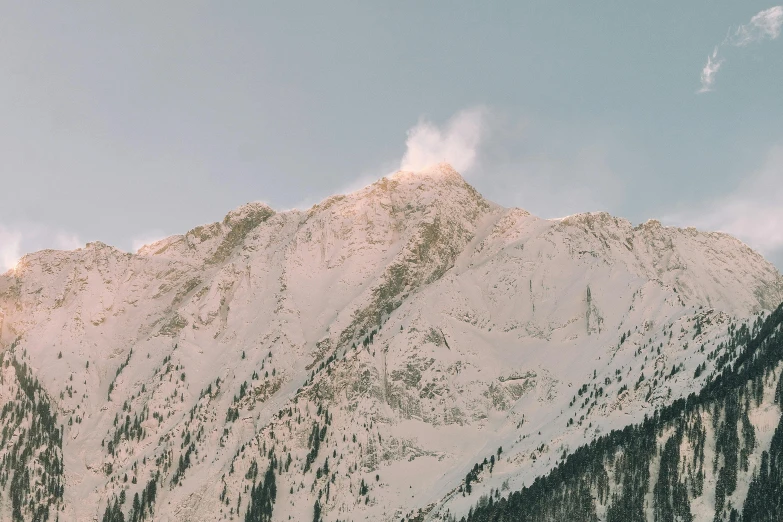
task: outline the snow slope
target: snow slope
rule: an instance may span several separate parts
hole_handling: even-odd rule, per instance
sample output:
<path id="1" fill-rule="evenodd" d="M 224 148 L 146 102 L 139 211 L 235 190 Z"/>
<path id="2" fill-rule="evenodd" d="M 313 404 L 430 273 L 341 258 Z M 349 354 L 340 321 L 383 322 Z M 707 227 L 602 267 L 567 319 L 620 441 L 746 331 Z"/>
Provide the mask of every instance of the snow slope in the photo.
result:
<path id="1" fill-rule="evenodd" d="M 15 269 L 0 277 L 0 344 L 27 364 L 46 391 L 63 422 L 64 493 L 61 520 L 100 520 L 109 500 L 124 489 L 129 500 L 160 472 L 153 520 L 243 520 L 254 479 L 253 464 L 263 473 L 274 460 L 278 485 L 273 520 L 312 520 L 316 500 L 325 520 L 397 520 L 418 511 L 463 513 L 477 498 L 457 492 L 468 470 L 503 447 L 495 473 L 478 488 L 515 487 L 550 469 L 562 453 L 603 432 L 639 420 L 655 408 L 700 387 L 729 324 L 741 323 L 783 302 L 783 278 L 769 262 L 730 235 L 666 227 L 653 220 L 638 226 L 601 212 L 547 220 L 488 202 L 446 164 L 415 173 L 401 171 L 352 194 L 332 197 L 306 211 L 276 212 L 263 204 L 249 204 L 230 212 L 222 222 L 198 227 L 128 254 L 98 242 L 72 252 L 44 251 L 26 256 Z M 324 430 L 314 456 L 312 429 Z M 696 366 L 707 364 L 702 380 L 692 378 Z M 14 401 L 10 391 L 0 401 Z"/>

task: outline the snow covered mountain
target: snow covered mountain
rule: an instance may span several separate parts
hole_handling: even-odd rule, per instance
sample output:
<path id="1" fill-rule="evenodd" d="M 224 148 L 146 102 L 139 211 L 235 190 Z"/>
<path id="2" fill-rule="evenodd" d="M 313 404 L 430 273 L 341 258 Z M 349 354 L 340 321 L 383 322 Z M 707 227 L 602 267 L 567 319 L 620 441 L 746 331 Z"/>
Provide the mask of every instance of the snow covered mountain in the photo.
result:
<path id="1" fill-rule="evenodd" d="M 783 301 L 783 279 L 773 266 L 741 242 L 725 234 L 665 227 L 653 220 L 638 226 L 604 213 L 587 213 L 549 221 L 487 201 L 444 163 L 420 172 L 398 172 L 354 193 L 332 197 L 306 211 L 277 212 L 263 204 L 251 203 L 229 213 L 222 222 L 198 227 L 128 254 L 96 241 L 77 251 L 44 251 L 26 256 L 14 270 L 0 276 L 0 401 L 2 419 L 0 519 L 118 520 L 120 512 L 125 520 L 388 520 L 459 517 L 489 492 L 517 490 L 552 469 L 567 454 L 605 432 L 641 421 L 657 409 L 702 388 L 736 353 L 727 351 L 732 328 L 765 315 Z M 487 457 L 493 470 L 466 488 L 465 477 Z"/>

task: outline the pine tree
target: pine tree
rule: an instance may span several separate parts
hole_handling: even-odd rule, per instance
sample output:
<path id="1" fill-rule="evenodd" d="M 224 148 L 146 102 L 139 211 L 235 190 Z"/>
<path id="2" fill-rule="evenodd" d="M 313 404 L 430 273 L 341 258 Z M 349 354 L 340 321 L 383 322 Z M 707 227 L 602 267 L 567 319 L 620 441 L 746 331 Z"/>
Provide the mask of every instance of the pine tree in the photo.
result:
<path id="1" fill-rule="evenodd" d="M 274 472 L 277 462 L 276 458 L 272 454 L 269 465 L 261 483 L 254 483 L 250 495 L 250 499 L 245 517 L 245 522 L 268 522 L 272 520 L 273 509 L 276 498 L 276 481 Z"/>

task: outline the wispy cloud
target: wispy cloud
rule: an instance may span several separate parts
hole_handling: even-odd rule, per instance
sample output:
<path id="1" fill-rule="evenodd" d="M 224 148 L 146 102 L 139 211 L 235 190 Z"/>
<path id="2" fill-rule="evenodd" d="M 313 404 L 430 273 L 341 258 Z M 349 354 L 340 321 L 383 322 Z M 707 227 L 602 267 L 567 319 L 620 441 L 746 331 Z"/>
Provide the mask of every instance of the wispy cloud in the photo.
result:
<path id="1" fill-rule="evenodd" d="M 463 175 L 468 175 L 476 167 L 480 147 L 487 129 L 487 109 L 483 107 L 476 107 L 460 111 L 440 126 L 423 117 L 413 126 L 407 130 L 406 148 L 401 160 L 387 163 L 365 171 L 336 191 L 337 195 L 356 191 L 398 170 L 417 172 L 437 163 L 446 162 Z M 306 209 L 322 200 L 326 195 L 311 194 L 294 205 L 291 209 Z"/>
<path id="2" fill-rule="evenodd" d="M 701 93 L 712 91 L 716 75 L 724 61 L 722 58 L 718 57 L 718 47 L 716 46 L 712 54 L 708 58 L 707 62 L 702 71 L 701 76 L 701 87 L 698 92 Z"/>
<path id="3" fill-rule="evenodd" d="M 783 23 L 783 6 L 775 6 L 760 12 L 752 17 L 750 23 L 739 26 L 733 34 L 727 39 L 727 43 L 736 46 L 741 47 L 768 39 L 775 39 L 780 36 Z"/>
<path id="4" fill-rule="evenodd" d="M 475 165 L 482 136 L 485 110 L 481 108 L 474 108 L 459 112 L 441 127 L 425 119 L 421 120 L 407 132 L 406 151 L 400 163 L 400 170 L 417 171 L 440 162 L 448 162 L 458 171 L 463 174 L 469 172 Z"/>
<path id="5" fill-rule="evenodd" d="M 767 256 L 773 256 L 783 251 L 783 207 L 780 203 L 783 199 L 783 186 L 780 182 L 783 177 L 783 146 L 776 146 L 769 151 L 760 169 L 748 176 L 744 177 L 741 184 L 731 194 L 680 214 L 670 216 L 665 220 L 683 226 L 693 226 L 705 230 L 717 230 L 732 234 Z"/>
<path id="6" fill-rule="evenodd" d="M 701 72 L 701 86 L 697 93 L 705 93 L 714 90 L 715 77 L 725 60 L 720 54 L 720 50 L 726 46 L 735 47 L 743 47 L 766 40 L 774 40 L 780 36 L 783 25 L 783 6 L 774 6 L 758 13 L 752 17 L 749 23 L 740 26 L 734 30 L 730 30 L 729 34 L 722 43 L 715 47 L 712 53 L 708 56 L 707 61 Z"/>
<path id="7" fill-rule="evenodd" d="M 16 266 L 21 257 L 26 253 L 48 248 L 63 250 L 72 250 L 80 247 L 84 244 L 76 234 L 55 230 L 39 224 L 25 224 L 10 226 L 0 224 L 0 273 Z"/>
<path id="8" fill-rule="evenodd" d="M 0 272 L 4 272 L 9 269 L 14 267 L 21 256 L 21 233 L 14 230 L 10 230 L 0 224 Z"/>

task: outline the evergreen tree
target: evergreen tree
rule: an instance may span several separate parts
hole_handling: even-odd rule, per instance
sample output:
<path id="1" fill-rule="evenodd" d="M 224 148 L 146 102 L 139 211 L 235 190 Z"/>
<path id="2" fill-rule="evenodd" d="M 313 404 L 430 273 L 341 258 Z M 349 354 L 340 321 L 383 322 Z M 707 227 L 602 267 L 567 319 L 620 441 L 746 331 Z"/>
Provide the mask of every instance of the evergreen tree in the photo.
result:
<path id="1" fill-rule="evenodd" d="M 275 475 L 274 471 L 277 464 L 276 459 L 273 454 L 262 482 L 257 484 L 254 482 L 250 495 L 250 499 L 245 517 L 245 522 L 270 522 L 272 519 L 273 510 L 276 497 L 276 488 Z"/>

